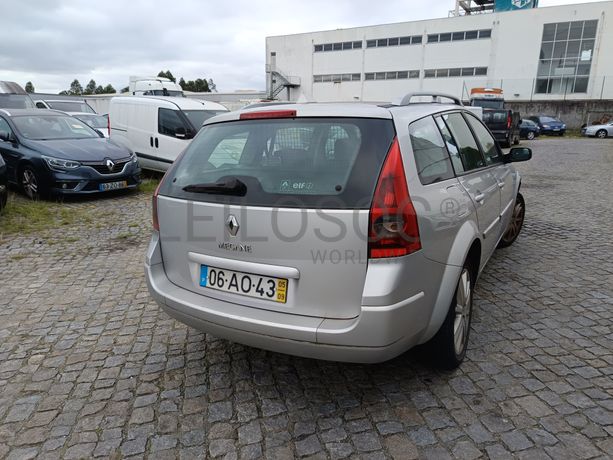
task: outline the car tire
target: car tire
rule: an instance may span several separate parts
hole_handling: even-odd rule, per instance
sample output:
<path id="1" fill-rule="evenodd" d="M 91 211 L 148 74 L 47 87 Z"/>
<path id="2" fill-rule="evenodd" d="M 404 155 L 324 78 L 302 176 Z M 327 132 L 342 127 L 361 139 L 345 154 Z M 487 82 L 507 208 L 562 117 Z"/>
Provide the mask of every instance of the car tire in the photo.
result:
<path id="1" fill-rule="evenodd" d="M 602 139 L 606 138 L 608 134 L 606 130 L 605 129 L 601 129 L 596 132 L 596 137 Z"/>
<path id="2" fill-rule="evenodd" d="M 535 136 L 535 133 L 532 131 L 528 131 L 526 135 L 526 138 L 529 140 L 534 140 Z"/>
<path id="3" fill-rule="evenodd" d="M 506 230 L 498 244 L 498 248 L 504 248 L 513 244 L 521 232 L 525 216 L 525 202 L 521 193 L 518 193 L 511 218 Z"/>
<path id="4" fill-rule="evenodd" d="M 31 165 L 25 165 L 20 169 L 19 178 L 19 185 L 26 196 L 32 200 L 37 200 L 41 198 L 45 195 L 42 183 L 39 176 Z"/>
<path id="5" fill-rule="evenodd" d="M 434 337 L 428 343 L 428 355 L 435 363 L 436 367 L 448 370 L 456 369 L 463 361 L 467 352 L 473 306 L 473 293 L 477 271 L 468 260 L 463 266 L 449 310 L 441 327 Z"/>
<path id="6" fill-rule="evenodd" d="M 565 133 L 563 132 L 561 132 L 557 134 L 561 137 L 563 137 Z"/>
<path id="7" fill-rule="evenodd" d="M 8 193 L 6 190 L 4 193 L 0 193 L 0 215 L 6 207 L 8 200 Z"/>

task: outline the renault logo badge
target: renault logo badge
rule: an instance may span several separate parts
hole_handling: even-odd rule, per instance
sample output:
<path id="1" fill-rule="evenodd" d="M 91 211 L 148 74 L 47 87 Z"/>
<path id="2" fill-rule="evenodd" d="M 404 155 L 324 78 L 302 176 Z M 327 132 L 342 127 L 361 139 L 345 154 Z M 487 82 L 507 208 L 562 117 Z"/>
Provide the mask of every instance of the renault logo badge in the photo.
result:
<path id="1" fill-rule="evenodd" d="M 226 225 L 227 229 L 231 236 L 236 236 L 240 226 L 235 216 L 234 215 L 230 215 L 227 219 L 226 221 Z"/>
<path id="2" fill-rule="evenodd" d="M 106 161 L 105 163 L 109 171 L 113 171 L 114 167 L 115 167 L 115 163 L 110 159 L 106 159 Z"/>

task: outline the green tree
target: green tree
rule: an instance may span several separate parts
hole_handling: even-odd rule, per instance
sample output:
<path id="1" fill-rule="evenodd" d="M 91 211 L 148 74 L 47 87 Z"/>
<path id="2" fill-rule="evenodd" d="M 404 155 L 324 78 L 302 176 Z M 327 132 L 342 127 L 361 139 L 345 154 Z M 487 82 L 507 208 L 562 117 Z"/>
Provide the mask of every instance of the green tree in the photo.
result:
<path id="1" fill-rule="evenodd" d="M 104 88 L 103 90 L 103 94 L 113 94 L 117 92 L 111 84 L 107 84 Z"/>
<path id="2" fill-rule="evenodd" d="M 65 90 L 61 91 L 57 94 L 62 95 L 69 95 L 69 92 Z"/>
<path id="3" fill-rule="evenodd" d="M 33 85 L 31 81 L 28 81 L 25 86 L 25 91 L 28 93 L 34 93 L 35 91 L 34 85 Z"/>
<path id="4" fill-rule="evenodd" d="M 185 81 L 182 77 L 179 83 L 184 91 L 197 92 L 210 92 L 211 90 L 209 85 L 209 81 L 212 82 L 212 80 L 206 81 L 208 80 L 199 78 L 194 80 Z"/>
<path id="5" fill-rule="evenodd" d="M 213 81 L 214 80 L 210 79 L 208 81 L 208 85 L 209 91 L 213 92 L 217 92 L 216 85 Z"/>
<path id="6" fill-rule="evenodd" d="M 82 95 L 83 93 L 83 89 L 81 85 L 77 79 L 75 79 L 71 84 L 68 93 L 71 95 Z"/>
<path id="7" fill-rule="evenodd" d="M 167 71 L 160 71 L 157 76 L 159 77 L 166 78 L 170 79 L 172 82 L 176 82 L 176 80 L 175 78 L 169 70 L 165 70 Z"/>
<path id="8" fill-rule="evenodd" d="M 94 94 L 96 89 L 96 82 L 92 79 L 91 79 L 85 88 L 84 93 L 82 94 L 89 95 Z"/>
<path id="9" fill-rule="evenodd" d="M 94 92 L 96 94 L 103 94 L 104 92 L 104 88 L 100 85 L 98 86 L 97 86 Z"/>
<path id="10" fill-rule="evenodd" d="M 125 93 L 129 92 L 129 86 L 125 86 L 127 87 L 122 88 L 120 92 L 121 93 Z"/>

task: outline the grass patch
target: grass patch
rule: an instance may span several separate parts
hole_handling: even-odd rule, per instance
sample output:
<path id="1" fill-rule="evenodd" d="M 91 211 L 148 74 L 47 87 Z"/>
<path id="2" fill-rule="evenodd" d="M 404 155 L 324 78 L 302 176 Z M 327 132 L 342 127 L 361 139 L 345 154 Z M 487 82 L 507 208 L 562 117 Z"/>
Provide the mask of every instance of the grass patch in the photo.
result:
<path id="1" fill-rule="evenodd" d="M 47 230 L 77 225 L 82 226 L 92 222 L 91 210 L 72 207 L 68 208 L 63 203 L 52 201 L 31 201 L 18 195 L 11 193 L 6 207 L 0 216 L 0 241 L 4 235 L 11 235 L 16 234 L 25 235 L 35 233 L 43 232 Z"/>

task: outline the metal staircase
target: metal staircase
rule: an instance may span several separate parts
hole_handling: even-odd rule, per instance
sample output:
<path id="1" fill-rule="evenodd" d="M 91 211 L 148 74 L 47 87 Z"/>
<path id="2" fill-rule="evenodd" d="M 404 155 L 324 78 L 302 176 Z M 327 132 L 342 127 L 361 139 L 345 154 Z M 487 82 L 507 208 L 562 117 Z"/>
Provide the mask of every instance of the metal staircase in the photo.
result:
<path id="1" fill-rule="evenodd" d="M 300 87 L 301 83 L 300 77 L 294 76 L 288 76 L 277 70 L 270 67 L 266 70 L 269 75 L 269 91 L 268 98 L 272 100 L 276 99 L 279 94 L 286 88 L 295 88 Z"/>

